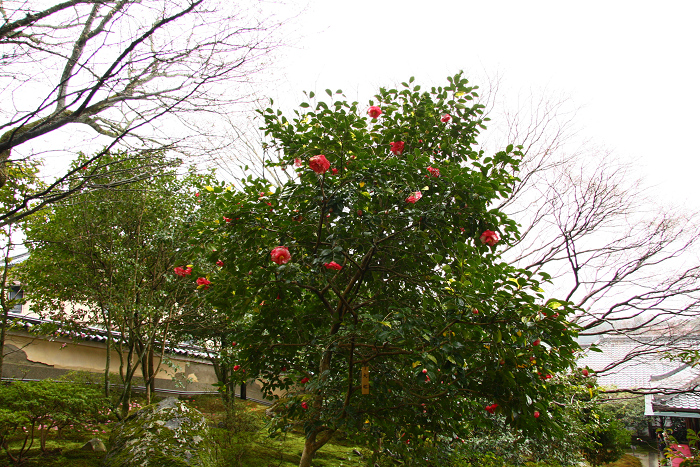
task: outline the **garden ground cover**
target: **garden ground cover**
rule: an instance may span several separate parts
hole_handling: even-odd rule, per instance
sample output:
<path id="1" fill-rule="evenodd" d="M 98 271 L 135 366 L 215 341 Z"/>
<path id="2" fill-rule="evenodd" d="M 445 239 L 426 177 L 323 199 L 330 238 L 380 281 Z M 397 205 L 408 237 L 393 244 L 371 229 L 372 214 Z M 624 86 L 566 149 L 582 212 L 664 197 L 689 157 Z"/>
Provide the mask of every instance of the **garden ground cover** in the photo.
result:
<path id="1" fill-rule="evenodd" d="M 237 407 L 236 417 L 230 429 L 216 427 L 224 420 L 223 404 L 218 396 L 202 396 L 185 400 L 188 404 L 202 412 L 212 423 L 211 431 L 217 450 L 216 454 L 221 466 L 242 467 L 263 467 L 271 465 L 278 467 L 297 467 L 305 439 L 301 433 L 289 433 L 283 437 L 274 440 L 268 436 L 263 420 L 264 412 L 267 407 L 250 401 L 236 401 Z M 97 467 L 106 453 L 80 450 L 82 446 L 94 437 L 101 439 L 109 450 L 109 440 L 113 421 L 88 427 L 84 430 L 64 430 L 59 434 L 51 431 L 47 443 L 47 453 L 42 454 L 38 447 L 38 439 L 35 439 L 35 446 L 29 452 L 22 466 L 33 467 Z M 324 467 L 360 467 L 365 465 L 357 454 L 353 453 L 355 446 L 338 443 L 331 443 L 318 453 L 313 466 Z M 0 451 L 0 467 L 13 465 L 6 453 Z M 19 440 L 9 442 L 10 450 L 18 448 Z M 135 403 L 132 410 L 138 410 L 141 404 Z"/>

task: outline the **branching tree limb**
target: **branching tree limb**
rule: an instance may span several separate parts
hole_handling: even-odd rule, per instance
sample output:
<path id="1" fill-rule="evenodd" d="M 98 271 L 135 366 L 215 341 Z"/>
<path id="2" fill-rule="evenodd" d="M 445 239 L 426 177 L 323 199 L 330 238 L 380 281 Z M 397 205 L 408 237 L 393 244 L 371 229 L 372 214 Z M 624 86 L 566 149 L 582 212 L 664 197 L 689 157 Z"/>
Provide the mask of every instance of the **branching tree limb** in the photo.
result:
<path id="1" fill-rule="evenodd" d="M 3 1 L 1 5 L 0 40 L 0 152 L 0 187 L 7 182 L 7 166 L 16 161 L 34 158 L 77 124 L 93 134 L 94 143 L 107 150 L 99 153 L 94 145 L 90 150 L 97 153 L 95 161 L 112 149 L 128 148 L 131 155 L 146 148 L 177 150 L 189 154 L 207 155 L 215 142 L 206 116 L 231 114 L 235 104 L 247 98 L 239 85 L 250 82 L 252 76 L 264 66 L 263 57 L 278 45 L 274 37 L 282 22 L 261 11 L 259 5 L 233 5 L 215 0 L 138 1 L 134 0 L 73 0 L 55 4 L 49 1 L 28 5 L 23 2 Z M 0 226 L 7 225 L 73 193 L 57 190 L 72 174 L 59 174 L 42 193 L 26 193 L 21 202 L 0 217 Z M 71 144 L 80 138 L 72 139 L 62 150 L 71 152 Z"/>

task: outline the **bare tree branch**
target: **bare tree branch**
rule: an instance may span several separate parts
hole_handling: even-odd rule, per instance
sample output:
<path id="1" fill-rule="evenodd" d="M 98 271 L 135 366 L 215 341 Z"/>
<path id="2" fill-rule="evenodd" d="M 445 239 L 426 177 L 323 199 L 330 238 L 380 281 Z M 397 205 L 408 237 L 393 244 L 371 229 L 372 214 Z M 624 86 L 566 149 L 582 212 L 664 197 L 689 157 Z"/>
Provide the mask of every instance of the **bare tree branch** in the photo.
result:
<path id="1" fill-rule="evenodd" d="M 261 11 L 259 4 L 235 5 L 217 0 L 175 0 L 164 2 L 153 0 L 74 0 L 53 5 L 47 0 L 42 7 L 11 1 L 2 2 L 3 23 L 0 27 L 0 99 L 5 103 L 0 110 L 0 187 L 5 181 L 7 164 L 37 157 L 37 149 L 76 123 L 95 133 L 93 151 L 101 147 L 136 150 L 168 148 L 186 154 L 207 155 L 212 141 L 211 126 L 197 124 L 204 114 L 230 115 L 238 102 L 247 97 L 237 84 L 250 82 L 251 76 L 265 65 L 263 58 L 278 45 L 274 35 L 284 21 Z M 42 207 L 72 194 L 54 191 L 70 173 L 54 179 L 48 192 L 30 193 L 10 212 L 0 215 L 0 226 L 37 211 L 36 200 Z"/>

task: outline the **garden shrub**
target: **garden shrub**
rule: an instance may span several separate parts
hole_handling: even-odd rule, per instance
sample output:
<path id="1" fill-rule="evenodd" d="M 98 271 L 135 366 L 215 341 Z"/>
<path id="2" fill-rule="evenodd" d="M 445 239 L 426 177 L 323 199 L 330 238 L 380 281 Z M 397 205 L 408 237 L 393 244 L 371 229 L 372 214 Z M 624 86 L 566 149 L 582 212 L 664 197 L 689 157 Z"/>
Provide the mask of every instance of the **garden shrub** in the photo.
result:
<path id="1" fill-rule="evenodd" d="M 21 463 L 38 435 L 41 450 L 46 453 L 46 441 L 51 430 L 57 431 L 70 426 L 82 427 L 89 422 L 95 421 L 104 405 L 105 401 L 98 388 L 92 385 L 85 385 L 44 380 L 45 381 L 14 381 L 5 385 L 0 385 L 0 434 L 3 449 L 14 464 Z M 21 447 L 13 451 L 9 445 L 10 438 L 21 440 Z"/>

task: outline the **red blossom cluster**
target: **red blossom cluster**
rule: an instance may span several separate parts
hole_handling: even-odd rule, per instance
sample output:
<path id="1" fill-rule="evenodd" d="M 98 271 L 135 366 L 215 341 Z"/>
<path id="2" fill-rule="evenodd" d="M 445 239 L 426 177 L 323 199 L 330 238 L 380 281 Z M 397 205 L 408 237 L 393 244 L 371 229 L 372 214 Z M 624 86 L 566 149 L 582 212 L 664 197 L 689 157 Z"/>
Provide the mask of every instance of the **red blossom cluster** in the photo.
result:
<path id="1" fill-rule="evenodd" d="M 422 194 L 420 191 L 416 191 L 415 193 L 407 197 L 405 201 L 409 203 L 414 204 L 419 200 L 422 198 Z"/>
<path id="2" fill-rule="evenodd" d="M 309 167 L 318 174 L 325 174 L 330 168 L 330 163 L 324 154 L 312 156 L 309 160 Z M 287 247 L 283 246 L 279 246 L 272 249 L 271 254 L 271 260 L 279 265 L 283 265 L 291 260 L 291 255 Z M 486 230 L 479 236 L 481 243 L 494 247 L 500 240 L 498 233 L 490 230 Z M 395 141 L 390 143 L 390 150 L 395 155 L 401 155 L 405 149 L 405 141 Z M 414 204 L 423 197 L 421 191 L 416 191 L 408 196 L 405 200 L 408 203 Z M 370 106 L 368 110 L 368 115 L 374 119 L 378 118 L 382 113 L 381 107 L 375 106 Z M 341 270 L 343 266 L 333 261 L 324 264 L 325 268 L 331 270 Z M 429 172 L 429 176 L 436 177 L 440 177 L 440 169 L 430 166 L 425 169 Z M 176 273 L 183 276 L 191 274 L 191 268 L 175 268 Z M 440 119 L 444 124 L 450 122 L 452 118 L 449 114 L 443 114 Z M 207 289 L 210 282 L 203 278 L 196 280 L 200 286 L 204 285 Z M 294 166 L 301 167 L 303 163 L 301 158 L 294 158 Z M 338 175 L 338 169 L 333 167 L 332 174 Z M 220 260 L 215 263 L 219 266 L 223 268 L 223 262 Z M 231 222 L 231 219 L 224 216 L 225 222 Z M 362 210 L 357 210 L 358 216 L 363 214 Z M 262 191 L 260 195 L 261 200 L 265 195 Z M 302 217 L 292 219 L 300 221 Z M 461 231 L 465 231 L 464 227 L 460 227 Z M 495 409 L 495 404 L 490 407 Z M 308 382 L 308 377 L 304 379 Z M 198 192 L 195 196 L 199 196 Z"/>
<path id="3" fill-rule="evenodd" d="M 429 166 L 428 168 L 427 166 L 427 171 L 429 172 L 431 176 L 436 177 L 440 177 L 440 173 L 439 169 L 435 168 Z"/>
<path id="4" fill-rule="evenodd" d="M 309 165 L 312 170 L 318 174 L 322 174 L 326 172 L 330 167 L 330 163 L 324 155 L 316 155 L 318 156 L 311 157 L 309 161 Z"/>
<path id="5" fill-rule="evenodd" d="M 203 277 L 201 277 L 197 279 L 196 282 L 198 286 L 202 286 L 205 288 L 203 289 L 208 289 L 211 282 L 207 279 Z"/>
<path id="6" fill-rule="evenodd" d="M 490 246 L 494 246 L 500 239 L 497 233 L 488 229 L 481 234 L 480 239 L 481 242 Z"/>
<path id="7" fill-rule="evenodd" d="M 491 414 L 494 414 L 498 406 L 498 404 L 494 404 L 496 403 L 493 404 L 485 407 L 485 409 L 486 411 Z"/>
<path id="8" fill-rule="evenodd" d="M 184 267 L 186 268 L 180 267 L 176 267 L 175 266 L 174 271 L 177 275 L 182 276 L 191 275 L 192 269 L 191 267 Z"/>
<path id="9" fill-rule="evenodd" d="M 403 141 L 398 141 L 396 142 L 391 142 L 390 145 L 390 151 L 395 155 L 400 155 L 404 152 L 405 144 Z"/>

